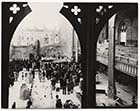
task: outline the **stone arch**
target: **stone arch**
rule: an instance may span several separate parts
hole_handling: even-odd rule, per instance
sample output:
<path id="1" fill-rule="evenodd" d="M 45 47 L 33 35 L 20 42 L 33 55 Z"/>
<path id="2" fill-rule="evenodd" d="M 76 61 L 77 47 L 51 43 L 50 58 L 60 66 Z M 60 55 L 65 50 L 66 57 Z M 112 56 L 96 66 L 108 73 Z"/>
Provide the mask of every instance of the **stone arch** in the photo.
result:
<path id="1" fill-rule="evenodd" d="M 82 73 L 84 73 L 84 83 L 83 87 L 85 87 L 83 93 L 82 107 L 87 108 L 87 107 L 90 108 L 96 107 L 95 97 L 95 93 L 92 92 L 95 92 L 95 82 L 96 68 L 96 43 L 101 30 L 107 21 L 114 15 L 120 11 L 127 9 L 129 4 L 100 4 L 96 3 L 90 4 L 85 4 L 75 3 L 77 4 L 70 3 L 66 3 L 64 4 L 66 8 L 63 7 L 61 11 L 61 12 L 71 23 L 74 27 L 78 33 L 81 44 L 82 60 L 82 69 L 83 67 Z M 83 12 L 77 16 L 73 16 L 73 14 L 69 12 L 73 6 L 76 6 L 80 7 Z M 102 13 L 98 13 L 95 11 L 98 7 L 100 10 L 100 5 L 101 5 L 104 12 Z M 80 25 L 77 21 L 78 17 L 80 17 L 82 22 Z M 112 9 L 108 9 L 108 5 L 113 5 L 113 7 Z M 97 24 L 97 20 L 98 18 L 98 22 Z M 94 84 L 94 85 L 90 85 L 93 84 Z M 93 66 L 94 64 L 94 68 Z M 92 78 L 94 79 L 91 79 Z"/>
<path id="2" fill-rule="evenodd" d="M 97 45 L 93 44 L 97 42 L 93 39 L 97 39 L 98 38 L 98 34 L 100 31 L 102 27 L 105 23 L 111 16 L 112 15 L 117 11 L 120 9 L 116 9 L 110 14 L 108 13 L 101 17 L 101 24 L 97 29 L 96 22 L 96 16 L 95 18 L 96 13 L 95 11 L 96 7 L 100 4 L 94 3 L 96 4 L 87 4 L 89 3 L 82 4 L 78 3 L 80 4 L 74 3 L 78 5 L 78 6 L 82 6 L 82 10 L 84 11 L 84 16 L 82 19 L 82 24 L 78 23 L 76 17 L 71 17 L 73 16 L 69 11 L 68 14 L 66 10 L 63 11 L 63 15 L 65 13 L 67 13 L 66 17 L 74 27 L 76 30 L 78 35 L 83 36 L 81 37 L 83 38 L 79 39 L 81 44 L 83 42 L 81 45 L 82 49 L 81 49 L 84 54 L 82 58 L 83 58 L 83 66 L 85 66 L 84 71 L 86 76 L 87 76 L 86 81 L 87 82 L 85 86 L 86 86 L 87 92 L 83 94 L 86 94 L 85 97 L 87 100 L 83 102 L 84 104 L 83 108 L 84 107 L 88 108 L 92 108 L 96 106 L 95 98 L 94 97 L 95 92 L 94 88 L 96 88 L 93 86 L 95 81 L 94 78 L 96 72 L 96 68 L 94 66 L 94 68 L 92 67 L 94 64 L 96 57 L 96 50 L 95 52 L 96 46 Z M 10 39 L 12 38 L 13 32 L 16 28 L 18 24 L 23 18 L 26 15 L 30 12 L 28 10 L 25 14 L 25 12 L 21 12 L 20 17 L 15 24 L 11 24 L 15 27 L 13 28 L 11 25 L 9 28 L 9 25 L 7 22 L 7 16 L 9 13 L 9 8 L 6 4 L 4 5 L 3 3 L 2 5 L 3 10 L 2 12 L 3 16 L 2 20 L 3 26 L 2 25 L 3 30 L 5 33 L 1 36 L 6 37 L 8 37 L 1 42 L 3 43 L 7 43 L 8 40 L 8 44 L 3 44 L 3 48 L 6 48 L 7 50 L 2 52 L 3 54 L 2 56 L 4 61 L 2 61 L 4 65 L 8 66 L 8 61 L 7 57 L 4 57 L 4 55 L 7 55 L 9 50 L 8 51 L 9 47 Z M 3 90 L 2 94 L 2 98 L 3 102 L 2 107 L 7 107 L 7 105 L 5 101 L 6 97 L 8 97 L 6 93 L 6 95 L 3 94 L 8 91 L 7 88 Z M 7 74 L 6 76 L 2 76 L 2 86 L 5 87 L 5 84 L 7 84 L 7 78 Z M 3 73 L 4 73 L 8 74 L 7 69 L 9 68 L 3 67 L 2 66 Z M 69 4 L 70 6 L 74 6 L 73 5 L 72 3 L 66 3 Z M 6 33 L 7 32 L 7 28 L 9 32 L 9 34 Z M 122 3 L 121 5 L 118 4 L 118 8 L 119 6 L 121 7 Z M 8 27 L 5 28 L 5 26 L 8 26 Z M 87 41 L 89 41 L 89 45 L 88 43 Z M 22 1 L 21 4 L 23 5 Z M 12 28 L 12 30 L 9 29 Z M 94 31 L 91 30 L 94 29 Z M 5 5 L 6 5 L 6 9 L 5 6 Z M 127 7 L 122 7 L 125 8 Z M 24 16 L 22 16 L 23 14 Z M 80 17 L 82 17 L 81 15 Z M 104 20 L 105 18 L 105 22 Z M 117 4 L 116 5 L 117 7 Z M 8 13 L 5 13 L 6 12 Z M 79 26 L 80 25 L 80 28 Z M 91 37 L 92 36 L 94 37 Z"/>
<path id="3" fill-rule="evenodd" d="M 115 20 L 116 34 L 116 38 L 115 39 L 117 44 L 120 44 L 120 31 L 121 33 L 120 29 L 122 28 L 119 28 L 123 25 L 121 24 L 125 24 L 127 28 L 126 31 L 126 38 L 127 36 L 126 41 L 126 46 L 128 43 L 128 38 L 131 38 L 131 33 L 132 29 L 131 28 L 131 23 L 132 25 L 130 18 L 127 16 L 126 16 L 124 11 L 117 13 L 117 16 Z"/>

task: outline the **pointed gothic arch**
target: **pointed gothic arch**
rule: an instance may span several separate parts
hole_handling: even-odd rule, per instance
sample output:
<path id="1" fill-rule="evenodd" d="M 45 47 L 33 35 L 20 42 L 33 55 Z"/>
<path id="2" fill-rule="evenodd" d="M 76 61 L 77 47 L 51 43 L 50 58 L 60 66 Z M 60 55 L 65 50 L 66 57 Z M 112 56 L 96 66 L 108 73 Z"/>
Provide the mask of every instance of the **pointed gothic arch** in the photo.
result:
<path id="1" fill-rule="evenodd" d="M 102 28 L 109 19 L 111 17 L 117 12 L 120 10 L 125 9 L 129 7 L 129 2 L 128 4 L 124 3 L 119 4 L 115 3 L 64 3 L 64 5 L 61 10 L 60 13 L 64 15 L 69 21 L 77 32 L 81 46 L 82 60 L 82 72 L 84 75 L 84 84 L 83 86 L 84 88 L 82 100 L 82 107 L 85 108 L 95 108 L 96 106 L 96 101 L 95 97 L 96 89 L 95 85 L 96 65 L 96 43 L 99 35 Z M 27 14 L 31 12 L 31 10 L 27 4 L 27 2 L 3 2 L 2 5 L 2 38 L 3 36 L 2 43 L 2 74 L 3 72 L 2 79 L 2 107 L 7 109 L 8 105 L 8 101 L 7 103 L 8 97 L 8 83 L 7 79 L 8 73 L 8 67 L 4 66 L 8 66 L 9 60 L 8 62 L 9 54 L 9 47 L 10 41 L 14 32 L 16 28 L 20 22 Z M 13 4 L 17 4 L 21 6 L 21 10 L 19 14 L 14 16 L 14 20 L 9 24 L 9 22 L 8 22 L 11 17 L 11 13 L 9 10 L 9 6 L 10 8 Z M 73 10 L 71 9 L 76 10 L 75 5 L 77 8 L 77 12 L 71 11 Z M 8 31 L 9 33 L 6 32 Z"/>

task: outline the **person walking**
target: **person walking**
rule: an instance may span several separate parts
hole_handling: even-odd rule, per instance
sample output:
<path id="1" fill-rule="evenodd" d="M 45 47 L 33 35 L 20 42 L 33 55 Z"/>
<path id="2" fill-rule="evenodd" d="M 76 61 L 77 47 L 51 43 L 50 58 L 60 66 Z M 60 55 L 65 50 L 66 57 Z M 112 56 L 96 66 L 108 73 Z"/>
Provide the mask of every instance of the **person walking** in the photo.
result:
<path id="1" fill-rule="evenodd" d="M 66 79 L 63 79 L 62 84 L 63 94 L 66 95 L 66 88 L 67 82 L 66 84 Z"/>
<path id="2" fill-rule="evenodd" d="M 67 87 L 68 95 L 69 95 L 71 91 L 70 81 L 71 80 L 67 79 Z"/>
<path id="3" fill-rule="evenodd" d="M 62 108 L 62 104 L 61 99 L 60 100 L 58 95 L 56 95 L 56 108 Z"/>

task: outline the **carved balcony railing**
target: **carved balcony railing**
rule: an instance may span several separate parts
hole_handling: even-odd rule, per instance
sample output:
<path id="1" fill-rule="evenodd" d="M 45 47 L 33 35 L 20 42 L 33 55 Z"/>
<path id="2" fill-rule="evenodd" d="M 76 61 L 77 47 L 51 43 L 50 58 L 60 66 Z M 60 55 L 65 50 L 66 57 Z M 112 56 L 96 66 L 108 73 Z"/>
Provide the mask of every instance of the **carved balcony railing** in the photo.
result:
<path id="1" fill-rule="evenodd" d="M 137 60 L 124 57 L 116 57 L 115 60 L 115 69 L 116 69 L 133 77 L 136 77 L 138 72 L 138 64 L 137 66 L 138 62 Z M 108 65 L 108 56 L 106 55 L 101 54 L 97 53 L 97 61 L 98 61 L 103 64 L 106 65 Z"/>

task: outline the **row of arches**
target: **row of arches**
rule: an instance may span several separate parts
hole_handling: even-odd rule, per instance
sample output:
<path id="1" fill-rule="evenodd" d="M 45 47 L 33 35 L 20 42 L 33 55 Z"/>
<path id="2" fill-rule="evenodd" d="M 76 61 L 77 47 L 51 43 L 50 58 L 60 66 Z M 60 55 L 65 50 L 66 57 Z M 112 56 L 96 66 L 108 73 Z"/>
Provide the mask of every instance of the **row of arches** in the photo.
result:
<path id="1" fill-rule="evenodd" d="M 97 29 L 96 18 L 96 16 L 97 14 L 95 10 L 99 5 L 100 4 L 77 4 L 67 3 L 63 5 L 69 5 L 67 6 L 72 7 L 75 5 L 81 6 L 81 11 L 82 9 L 84 13 L 80 14 L 82 23 L 77 23 L 77 18 L 74 16 L 70 16 L 70 9 L 62 7 L 61 12 L 72 24 L 76 30 L 79 37 L 79 41 L 81 42 L 82 62 L 82 71 L 84 78 L 84 89 L 82 98 L 82 102 L 83 108 L 91 108 L 96 107 L 95 90 L 95 84 L 96 66 L 96 41 L 98 37 L 98 35 L 102 28 L 102 26 L 104 26 L 106 22 L 107 19 L 108 21 L 110 17 L 120 10 L 128 7 L 130 5 L 128 4 L 115 4 L 113 10 L 109 11 L 105 11 L 106 13 L 101 15 L 100 24 Z M 7 11 L 9 14 L 9 5 L 8 3 L 8 7 L 6 3 L 4 4 L 3 5 L 3 19 L 2 17 L 3 23 L 3 36 L 7 37 L 8 38 L 3 40 L 3 48 L 7 48 L 7 50 L 3 50 L 3 54 L 5 54 L 9 52 L 8 47 L 10 43 L 11 37 L 12 39 L 13 32 L 21 19 L 16 22 L 13 23 L 15 23 L 15 27 L 9 27 L 7 28 L 12 28 L 11 30 L 9 29 L 11 32 L 10 34 L 4 33 L 7 32 L 4 26 L 9 26 L 9 25 L 5 19 L 7 20 L 8 19 L 4 12 Z M 3 101 L 8 97 L 4 98 L 5 96 L 2 96 L 3 103 L 3 107 L 7 107 L 6 101 Z M 24 16 L 30 12 L 29 7 L 26 11 L 26 13 L 24 12 L 23 11 L 24 15 L 19 17 L 23 19 Z M 8 64 L 8 60 L 3 56 L 4 60 L 3 62 L 5 65 Z M 3 67 L 3 73 L 7 73 L 8 75 L 7 69 L 9 68 Z M 3 92 L 1 93 L 4 95 L 4 92 L 8 92 L 8 88 L 5 88 Z M 125 24 L 122 24 L 121 27 L 123 26 L 123 33 L 125 30 Z M 7 76 L 3 76 L 3 80 L 6 80 L 4 79 L 8 77 Z M 106 7 L 109 4 L 105 4 Z M 8 44 L 4 44 L 6 42 L 8 42 Z M 7 84 L 7 81 L 3 82 Z M 123 36 L 126 34 L 122 34 Z M 1 85 L 4 86 L 5 84 Z M 134 7 L 136 5 L 135 3 Z"/>

